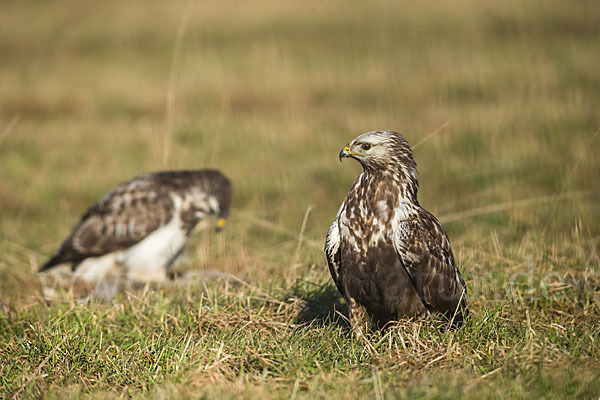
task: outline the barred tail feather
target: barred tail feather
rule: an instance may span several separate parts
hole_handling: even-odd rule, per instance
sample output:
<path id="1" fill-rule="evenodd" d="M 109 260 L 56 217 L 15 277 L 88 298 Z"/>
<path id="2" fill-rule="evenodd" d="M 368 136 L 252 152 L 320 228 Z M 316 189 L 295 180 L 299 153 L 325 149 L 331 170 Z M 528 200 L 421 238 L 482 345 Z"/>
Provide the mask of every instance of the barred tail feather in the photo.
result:
<path id="1" fill-rule="evenodd" d="M 58 253 L 57 253 L 46 262 L 38 271 L 38 273 L 43 272 L 53 267 L 62 263 L 67 262 L 63 258 L 62 254 Z"/>

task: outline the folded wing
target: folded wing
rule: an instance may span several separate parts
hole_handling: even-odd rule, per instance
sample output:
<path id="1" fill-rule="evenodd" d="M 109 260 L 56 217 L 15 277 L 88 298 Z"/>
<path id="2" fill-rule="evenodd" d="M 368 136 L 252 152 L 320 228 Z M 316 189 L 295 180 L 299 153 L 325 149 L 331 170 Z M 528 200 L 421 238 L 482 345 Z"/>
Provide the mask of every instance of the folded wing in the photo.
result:
<path id="1" fill-rule="evenodd" d="M 172 218 L 174 211 L 173 199 L 166 192 L 154 190 L 151 186 L 143 187 L 144 183 L 138 181 L 136 185 L 131 182 L 119 186 L 107 194 L 89 209 L 64 242 L 56 255 L 49 260 L 39 271 L 43 271 L 55 265 L 66 262 L 77 263 L 89 257 L 96 257 L 133 246 Z"/>
<path id="2" fill-rule="evenodd" d="M 416 290 L 427 309 L 444 314 L 448 318 L 460 323 L 467 311 L 466 300 L 466 285 L 464 280 L 456 266 L 448 238 L 440 223 L 430 214 L 424 210 L 417 217 L 400 223 L 394 234 L 394 246 L 405 268 L 412 280 Z"/>

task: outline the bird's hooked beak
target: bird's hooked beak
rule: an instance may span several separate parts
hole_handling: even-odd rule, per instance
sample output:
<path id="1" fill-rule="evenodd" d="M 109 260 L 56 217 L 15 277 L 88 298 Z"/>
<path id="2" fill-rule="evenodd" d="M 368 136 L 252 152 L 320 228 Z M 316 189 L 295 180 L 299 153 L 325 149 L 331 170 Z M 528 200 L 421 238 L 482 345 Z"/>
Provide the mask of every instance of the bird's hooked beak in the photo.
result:
<path id="1" fill-rule="evenodd" d="M 349 157 L 349 148 L 350 147 L 346 146 L 340 151 L 339 156 L 340 163 L 342 160 L 342 158 Z"/>
<path id="2" fill-rule="evenodd" d="M 221 232 L 222 231 L 226 224 L 226 220 L 223 218 L 219 218 L 217 221 L 215 228 L 216 233 L 217 232 Z"/>
<path id="3" fill-rule="evenodd" d="M 342 160 L 342 158 L 348 158 L 354 156 L 365 156 L 364 154 L 352 152 L 351 153 L 349 145 L 347 145 L 340 151 L 339 156 L 340 163 Z"/>

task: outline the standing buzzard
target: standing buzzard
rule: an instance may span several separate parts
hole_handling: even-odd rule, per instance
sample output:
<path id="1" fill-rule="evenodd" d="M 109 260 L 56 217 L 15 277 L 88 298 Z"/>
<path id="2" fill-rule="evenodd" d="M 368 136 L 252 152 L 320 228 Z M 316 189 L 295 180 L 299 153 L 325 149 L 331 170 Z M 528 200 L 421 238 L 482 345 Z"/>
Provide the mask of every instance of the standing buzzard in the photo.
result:
<path id="1" fill-rule="evenodd" d="M 410 147 L 401 134 L 388 130 L 367 132 L 352 140 L 339 154 L 340 160 L 344 157 L 354 158 L 362 165 L 363 171 L 354 182 L 327 234 L 325 249 L 331 274 L 336 285 L 346 301 L 353 330 L 359 338 L 371 325 L 381 326 L 402 316 L 413 317 L 430 314 L 441 314 L 444 319 L 460 326 L 467 312 L 466 299 L 466 285 L 456 265 L 447 235 L 438 220 L 419 205 L 417 198 L 417 183 L 416 167 Z"/>
<path id="2" fill-rule="evenodd" d="M 183 251 L 186 242 L 199 220 L 211 216 L 217 218 L 217 229 L 222 228 L 229 213 L 232 191 L 232 186 L 228 178 L 216 170 L 190 170 L 157 172 L 140 176 L 119 185 L 95 203 L 83 216 L 55 255 L 41 267 L 40 273 L 62 263 L 71 263 L 77 275 L 87 281 L 98 281 L 115 267 L 121 267 L 130 279 L 138 281 L 151 281 L 164 280 L 168 268 Z"/>

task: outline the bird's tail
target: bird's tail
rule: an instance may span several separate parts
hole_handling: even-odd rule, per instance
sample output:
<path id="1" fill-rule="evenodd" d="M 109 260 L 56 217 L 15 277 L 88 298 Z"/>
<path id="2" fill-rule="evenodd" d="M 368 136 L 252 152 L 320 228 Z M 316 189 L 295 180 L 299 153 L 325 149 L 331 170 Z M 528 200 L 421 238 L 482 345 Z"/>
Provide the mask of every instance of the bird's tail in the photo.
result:
<path id="1" fill-rule="evenodd" d="M 62 255 L 59 252 L 49 259 L 38 271 L 39 274 L 39 272 L 43 272 L 55 266 L 64 262 Z"/>

